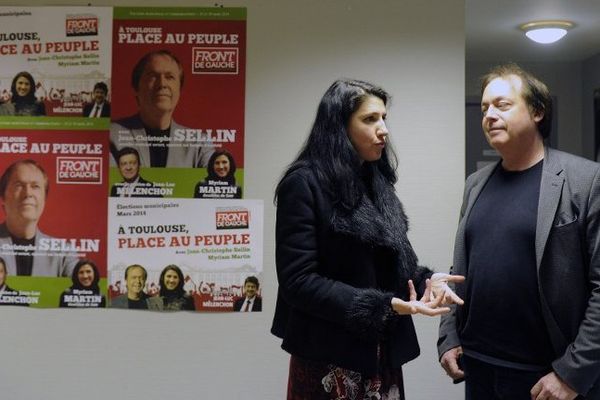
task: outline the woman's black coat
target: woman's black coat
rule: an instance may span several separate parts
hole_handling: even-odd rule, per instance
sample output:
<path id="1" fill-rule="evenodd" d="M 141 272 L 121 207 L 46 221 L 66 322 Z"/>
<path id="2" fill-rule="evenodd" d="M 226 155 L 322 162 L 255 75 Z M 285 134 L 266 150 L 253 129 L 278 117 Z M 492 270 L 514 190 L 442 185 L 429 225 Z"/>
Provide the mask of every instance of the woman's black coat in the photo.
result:
<path id="1" fill-rule="evenodd" d="M 276 244 L 276 259 L 279 288 L 272 333 L 283 339 L 282 348 L 292 354 L 308 359 L 332 364 L 371 375 L 378 371 L 377 346 L 386 352 L 383 356 L 394 369 L 418 356 L 419 348 L 411 316 L 398 316 L 392 310 L 390 304 L 393 295 L 407 300 L 407 279 L 412 279 L 421 292 L 431 271 L 426 268 L 417 266 L 417 259 L 406 235 L 408 226 L 405 214 L 392 186 L 388 183 L 374 184 L 372 189 L 380 198 L 380 211 L 366 194 L 358 206 L 345 215 L 335 207 L 332 200 L 335 195 L 324 189 L 310 167 L 304 166 L 289 172 L 280 184 L 277 203 Z"/>

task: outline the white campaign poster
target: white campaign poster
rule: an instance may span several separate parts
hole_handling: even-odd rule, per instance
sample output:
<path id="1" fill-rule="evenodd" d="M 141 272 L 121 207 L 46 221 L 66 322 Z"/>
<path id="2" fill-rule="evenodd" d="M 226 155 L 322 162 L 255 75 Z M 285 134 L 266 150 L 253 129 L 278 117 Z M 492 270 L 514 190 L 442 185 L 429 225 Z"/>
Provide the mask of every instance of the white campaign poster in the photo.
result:
<path id="1" fill-rule="evenodd" d="M 179 287 L 184 291 L 178 304 L 188 304 L 185 308 L 164 308 L 169 310 L 182 309 L 201 311 L 233 311 L 235 302 L 244 297 L 244 283 L 248 277 L 255 277 L 258 282 L 262 281 L 263 259 L 263 204 L 261 200 L 215 200 L 132 198 L 109 198 L 108 257 L 109 306 L 120 308 L 162 309 L 168 300 L 161 300 L 159 308 L 155 307 L 157 298 L 168 296 L 164 291 L 170 284 L 171 294 Z M 175 267 L 176 274 L 168 270 L 171 265 Z M 260 298 L 260 285 L 257 284 L 257 297 Z M 169 281 L 171 274 L 177 285 Z"/>
<path id="2" fill-rule="evenodd" d="M 83 116 L 83 107 L 93 101 L 94 86 L 101 81 L 110 89 L 112 40 L 112 7 L 38 7 L 2 6 L 0 10 L 0 55 L 2 62 L 0 73 L 0 103 L 8 105 L 17 104 L 16 97 L 26 99 L 26 94 L 15 90 L 14 81 L 25 71 L 28 82 L 33 82 L 33 88 L 29 88 L 29 93 L 35 96 L 36 106 L 24 109 L 4 108 L 0 109 L 0 116 L 43 116 L 64 117 Z"/>

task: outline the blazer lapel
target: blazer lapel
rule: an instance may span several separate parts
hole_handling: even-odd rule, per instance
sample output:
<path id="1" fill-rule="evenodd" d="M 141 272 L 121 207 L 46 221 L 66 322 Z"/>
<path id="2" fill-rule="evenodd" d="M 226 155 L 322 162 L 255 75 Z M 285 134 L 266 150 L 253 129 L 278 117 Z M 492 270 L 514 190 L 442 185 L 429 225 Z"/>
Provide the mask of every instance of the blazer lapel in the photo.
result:
<path id="1" fill-rule="evenodd" d="M 487 169 L 482 170 L 482 174 L 478 182 L 476 182 L 470 191 L 468 198 L 467 207 L 466 206 L 464 217 L 468 216 L 474 204 L 486 183 L 499 164 L 499 162 L 491 166 L 487 167 Z"/>
<path id="2" fill-rule="evenodd" d="M 467 254 L 465 238 L 467 221 L 474 204 L 488 180 L 499 163 L 497 163 L 486 167 L 480 171 L 481 175 L 477 181 L 470 187 L 466 187 L 465 190 L 468 193 L 464 200 L 466 203 L 464 213 L 461 218 L 457 231 L 455 243 L 455 256 L 453 273 L 466 274 L 467 270 L 466 254 Z"/>
<path id="3" fill-rule="evenodd" d="M 556 153 L 552 149 L 545 147 L 545 153 L 544 164 L 541 178 L 535 241 L 536 263 L 539 284 L 538 287 L 542 311 L 548 332 L 555 351 L 558 355 L 562 353 L 567 345 L 567 342 L 554 317 L 545 297 L 541 282 L 539 278 L 539 272 L 546 244 L 559 206 L 564 184 L 564 178 L 562 177 L 563 169 Z"/>
<path id="4" fill-rule="evenodd" d="M 565 179 L 561 176 L 563 169 L 557 158 L 551 149 L 546 148 L 546 152 L 540 186 L 540 192 L 539 196 L 535 246 L 536 258 L 536 265 L 539 270 L 546 245 L 559 203 Z"/>

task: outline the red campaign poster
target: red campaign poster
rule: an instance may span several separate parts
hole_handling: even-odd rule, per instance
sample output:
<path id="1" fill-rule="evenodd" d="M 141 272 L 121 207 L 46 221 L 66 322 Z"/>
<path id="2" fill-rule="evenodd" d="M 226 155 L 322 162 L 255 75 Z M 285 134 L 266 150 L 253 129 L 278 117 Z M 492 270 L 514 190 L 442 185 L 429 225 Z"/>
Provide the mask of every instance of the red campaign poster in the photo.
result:
<path id="1" fill-rule="evenodd" d="M 4 268 L 0 268 L 0 286 L 5 284 L 11 289 L 0 294 L 0 304 L 26 304 L 39 307 L 103 307 L 107 269 L 106 262 L 107 206 L 106 197 L 107 183 L 108 139 L 106 131 L 68 131 L 8 130 L 0 131 L 0 175 L 0 254 Z"/>
<path id="2" fill-rule="evenodd" d="M 246 9 L 240 8 L 114 8 L 113 35 L 111 155 L 110 185 L 112 197 L 238 198 L 242 197 L 244 161 L 244 134 L 246 31 Z M 127 150 L 130 158 L 137 158 L 137 172 L 126 171 Z M 143 177 L 142 184 L 128 191 L 127 187 L 134 179 L 131 174 Z"/>

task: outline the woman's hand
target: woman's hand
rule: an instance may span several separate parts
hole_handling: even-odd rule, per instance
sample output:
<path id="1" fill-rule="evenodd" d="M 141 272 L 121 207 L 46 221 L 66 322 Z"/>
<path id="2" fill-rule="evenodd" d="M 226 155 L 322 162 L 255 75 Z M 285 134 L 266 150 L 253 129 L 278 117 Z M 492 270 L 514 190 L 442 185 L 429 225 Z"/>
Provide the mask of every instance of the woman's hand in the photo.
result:
<path id="1" fill-rule="evenodd" d="M 447 305 L 454 304 L 463 305 L 464 301 L 458 296 L 454 292 L 448 285 L 448 282 L 459 283 L 464 281 L 465 277 L 461 275 L 452 275 L 444 273 L 434 273 L 431 278 L 431 282 L 430 301 L 438 300 L 441 299 L 440 305 Z"/>
<path id="2" fill-rule="evenodd" d="M 396 297 L 392 298 L 391 305 L 393 310 L 400 315 L 417 314 L 417 313 L 430 316 L 434 316 L 443 314 L 449 312 L 451 308 L 445 307 L 439 307 L 443 299 L 443 296 L 438 296 L 434 298 L 431 292 L 432 288 L 431 280 L 427 279 L 426 282 L 426 288 L 421 300 L 417 300 L 417 294 L 412 280 L 408 281 L 410 296 L 408 302 Z"/>

